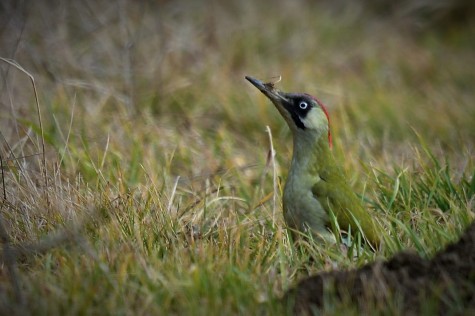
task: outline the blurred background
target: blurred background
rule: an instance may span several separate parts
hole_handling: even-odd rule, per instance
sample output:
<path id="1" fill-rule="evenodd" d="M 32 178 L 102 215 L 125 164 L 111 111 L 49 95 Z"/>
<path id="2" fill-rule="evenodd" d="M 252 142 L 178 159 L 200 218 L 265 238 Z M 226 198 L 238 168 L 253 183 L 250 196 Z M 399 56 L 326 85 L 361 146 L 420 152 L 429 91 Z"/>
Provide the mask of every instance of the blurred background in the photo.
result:
<path id="1" fill-rule="evenodd" d="M 242 78 L 248 74 L 267 81 L 282 75 L 279 87 L 289 91 L 305 91 L 318 97 L 327 104 L 334 119 L 334 132 L 349 150 L 356 139 L 362 141 L 373 155 L 383 154 L 396 157 L 405 152 L 406 142 L 419 133 L 441 149 L 458 152 L 473 148 L 475 107 L 474 103 L 475 61 L 474 3 L 467 0 L 409 0 L 396 2 L 381 0 L 341 1 L 186 1 L 3 1 L 0 5 L 0 57 L 15 60 L 35 78 L 45 121 L 48 141 L 53 145 L 64 147 L 64 135 L 70 125 L 71 140 L 86 139 L 93 146 L 103 147 L 108 137 L 119 142 L 127 142 L 125 123 L 160 126 L 160 131 L 142 132 L 140 137 L 158 137 L 162 146 L 176 146 L 173 134 L 179 133 L 190 142 L 197 132 L 208 147 L 206 137 L 249 143 L 265 141 L 264 125 L 272 125 L 278 136 L 288 133 L 272 107 Z M 28 79 L 3 61 L 1 68 L 1 115 L 2 149 L 6 155 L 6 143 L 16 143 L 25 136 L 25 125 L 35 126 L 37 121 L 32 90 Z M 236 148 L 233 157 L 246 157 Z"/>

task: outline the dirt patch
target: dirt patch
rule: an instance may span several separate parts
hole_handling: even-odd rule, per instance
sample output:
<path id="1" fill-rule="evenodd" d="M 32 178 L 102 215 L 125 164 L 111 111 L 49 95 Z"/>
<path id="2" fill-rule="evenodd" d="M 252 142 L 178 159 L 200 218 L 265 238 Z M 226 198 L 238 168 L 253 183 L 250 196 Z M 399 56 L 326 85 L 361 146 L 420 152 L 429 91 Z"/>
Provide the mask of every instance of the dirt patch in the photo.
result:
<path id="1" fill-rule="evenodd" d="M 349 302 L 361 312 L 396 310 L 405 314 L 415 314 L 426 313 L 443 315 L 447 313 L 466 314 L 470 311 L 475 312 L 475 222 L 466 231 L 459 241 L 450 245 L 429 260 L 422 259 L 417 254 L 409 252 L 401 252 L 388 261 L 377 261 L 356 270 L 326 272 L 303 280 L 294 288 L 288 291 L 284 297 L 284 302 L 297 314 L 310 314 L 314 311 L 323 307 L 327 308 L 336 301 L 341 302 Z"/>

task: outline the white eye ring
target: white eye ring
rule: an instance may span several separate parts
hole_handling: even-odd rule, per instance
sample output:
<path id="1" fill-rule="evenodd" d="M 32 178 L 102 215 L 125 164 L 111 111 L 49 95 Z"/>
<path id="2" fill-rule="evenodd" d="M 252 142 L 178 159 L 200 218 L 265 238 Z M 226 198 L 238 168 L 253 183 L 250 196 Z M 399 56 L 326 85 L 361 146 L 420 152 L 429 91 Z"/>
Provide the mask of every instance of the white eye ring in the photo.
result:
<path id="1" fill-rule="evenodd" d="M 308 107 L 308 103 L 304 101 L 302 101 L 299 103 L 299 107 L 304 110 Z"/>

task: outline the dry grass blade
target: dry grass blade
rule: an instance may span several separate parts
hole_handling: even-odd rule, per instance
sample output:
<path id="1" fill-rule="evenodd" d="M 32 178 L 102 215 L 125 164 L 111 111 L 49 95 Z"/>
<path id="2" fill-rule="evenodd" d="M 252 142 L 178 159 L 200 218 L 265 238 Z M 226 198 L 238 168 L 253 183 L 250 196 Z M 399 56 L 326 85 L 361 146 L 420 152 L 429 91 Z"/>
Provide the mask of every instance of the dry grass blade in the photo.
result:
<path id="1" fill-rule="evenodd" d="M 0 60 L 12 66 L 26 75 L 27 75 L 31 82 L 33 88 L 38 119 L 40 130 L 41 152 L 42 157 L 42 161 L 44 188 L 44 193 L 49 205 L 48 190 L 47 192 L 48 184 L 48 178 L 46 160 L 46 155 L 43 124 L 39 102 L 38 94 L 35 81 L 33 76 L 14 60 L 1 57 L 0 56 Z"/>

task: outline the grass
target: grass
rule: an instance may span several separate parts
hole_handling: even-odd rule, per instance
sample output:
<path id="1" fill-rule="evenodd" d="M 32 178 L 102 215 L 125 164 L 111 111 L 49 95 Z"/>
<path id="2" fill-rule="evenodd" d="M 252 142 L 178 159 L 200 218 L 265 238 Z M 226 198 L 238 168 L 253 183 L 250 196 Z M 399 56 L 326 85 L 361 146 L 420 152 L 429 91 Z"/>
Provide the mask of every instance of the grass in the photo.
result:
<path id="1" fill-rule="evenodd" d="M 458 237 L 474 216 L 475 77 L 474 72 L 474 24 L 444 31 L 401 32 L 398 25 L 349 7 L 337 13 L 327 6 L 302 3 L 266 5 L 247 1 L 226 5 L 214 2 L 191 5 L 179 0 L 159 5 L 122 1 L 117 5 L 99 1 L 55 6 L 32 2 L 14 9 L 4 6 L 5 27 L 1 34 L 0 57 L 12 58 L 34 77 L 40 99 L 36 102 L 29 76 L 3 61 L 0 123 L 3 194 L 1 213 L 9 242 L 4 239 L 0 303 L 2 310 L 40 314 L 222 314 L 287 313 L 276 300 L 298 280 L 323 270 L 358 267 L 377 258 L 388 258 L 400 250 L 412 248 L 427 258 Z M 288 128 L 270 103 L 243 79 L 248 74 L 265 80 L 282 74 L 281 89 L 308 92 L 318 96 L 329 106 L 336 153 L 347 171 L 355 191 L 364 195 L 369 209 L 385 228 L 385 245 L 375 253 L 366 248 L 355 258 L 338 249 L 308 243 L 292 246 L 281 215 L 280 189 L 291 155 L 291 140 Z M 9 256 L 4 245 L 12 246 L 17 257 Z M 271 135 L 276 155 L 269 157 Z M 330 306 L 328 312 L 334 311 L 352 307 Z M 42 124 L 38 123 L 37 104 L 42 114 Z"/>

